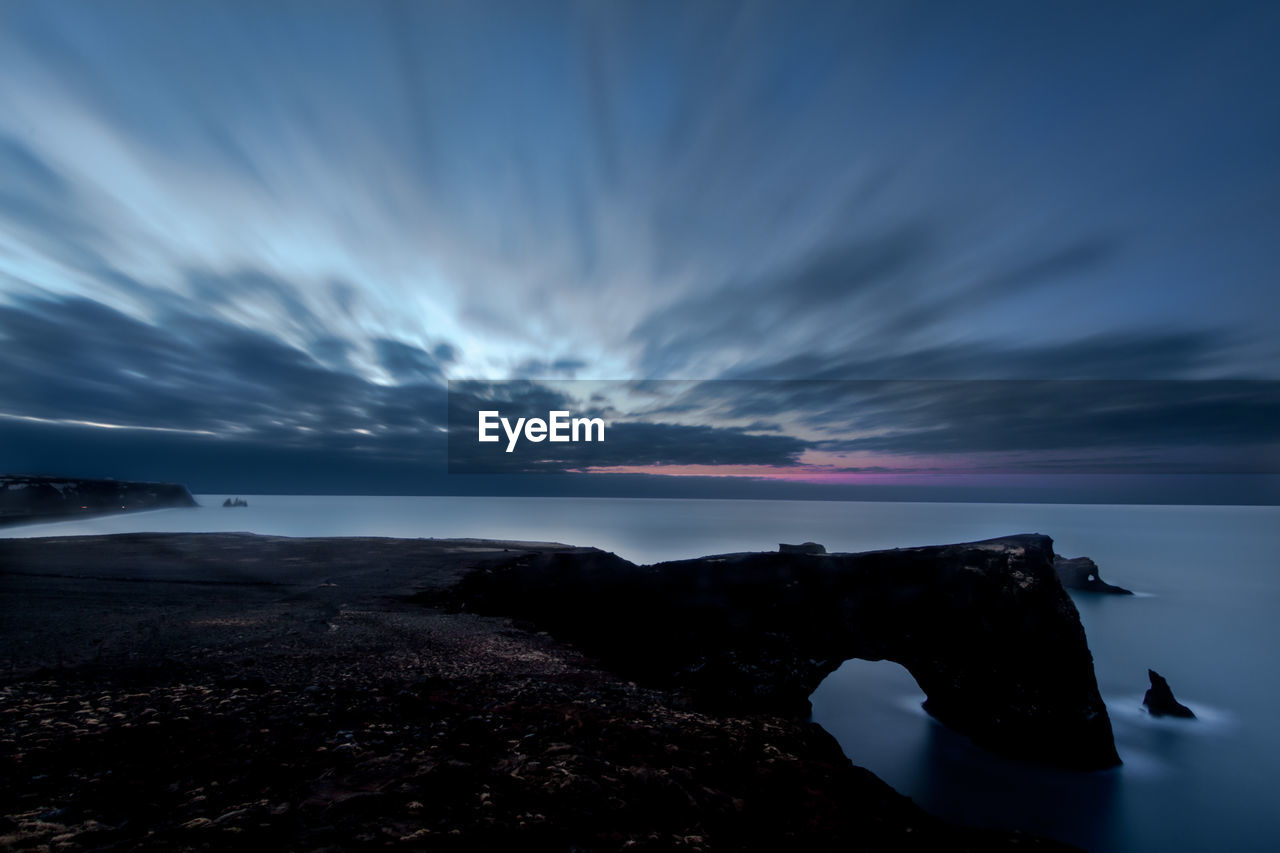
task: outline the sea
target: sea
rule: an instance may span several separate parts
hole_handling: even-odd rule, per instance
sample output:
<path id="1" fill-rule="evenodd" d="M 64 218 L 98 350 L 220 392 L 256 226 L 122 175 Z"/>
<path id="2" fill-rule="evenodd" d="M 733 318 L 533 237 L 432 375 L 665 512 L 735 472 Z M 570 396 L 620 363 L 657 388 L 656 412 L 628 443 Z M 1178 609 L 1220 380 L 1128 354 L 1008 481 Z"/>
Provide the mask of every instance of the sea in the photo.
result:
<path id="1" fill-rule="evenodd" d="M 722 553 L 776 549 L 780 542 L 817 541 L 832 551 L 855 551 L 968 541 L 1018 533 L 1044 533 L 1054 538 L 1057 554 L 1093 557 L 1104 580 L 1135 590 L 1135 597 L 1072 592 L 1087 634 L 1101 691 L 1111 717 L 1123 766 L 1100 772 L 1066 771 L 1005 759 L 979 749 L 920 710 L 923 694 L 907 671 L 892 662 L 850 660 L 829 676 L 812 695 L 813 719 L 833 735 L 853 762 L 868 768 L 926 809 L 957 823 L 1022 829 L 1097 851 L 1280 851 L 1280 507 L 454 497 L 247 496 L 248 508 L 222 508 L 223 495 L 201 495 L 199 506 L 0 529 L 2 536 L 46 536 L 148 531 L 236 531 L 295 536 L 471 537 L 534 540 L 596 546 L 641 563 Z M 1178 698 L 1196 713 L 1197 720 L 1152 719 L 1140 707 L 1150 667 L 1166 677 Z"/>

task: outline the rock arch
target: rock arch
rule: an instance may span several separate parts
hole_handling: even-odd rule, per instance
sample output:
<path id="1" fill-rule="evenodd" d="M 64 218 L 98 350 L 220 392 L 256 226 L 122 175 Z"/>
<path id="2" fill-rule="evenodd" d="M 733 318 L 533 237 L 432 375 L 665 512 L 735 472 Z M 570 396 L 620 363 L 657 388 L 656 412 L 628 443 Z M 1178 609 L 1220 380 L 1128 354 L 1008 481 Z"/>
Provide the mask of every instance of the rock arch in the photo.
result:
<path id="1" fill-rule="evenodd" d="M 523 555 L 504 565 L 473 571 L 455 588 L 459 604 L 477 611 L 518 617 L 548 630 L 631 677 L 682 690 L 703 707 L 738 712 L 808 713 L 810 693 L 846 659 L 890 660 L 905 666 L 927 695 L 926 711 L 982 746 L 1007 755 L 1089 770 L 1119 764 L 1109 718 L 1097 688 L 1091 657 L 1077 610 L 1054 573 L 1052 539 L 1031 533 L 973 543 L 848 554 L 743 553 L 640 566 L 603 551 L 582 549 Z"/>

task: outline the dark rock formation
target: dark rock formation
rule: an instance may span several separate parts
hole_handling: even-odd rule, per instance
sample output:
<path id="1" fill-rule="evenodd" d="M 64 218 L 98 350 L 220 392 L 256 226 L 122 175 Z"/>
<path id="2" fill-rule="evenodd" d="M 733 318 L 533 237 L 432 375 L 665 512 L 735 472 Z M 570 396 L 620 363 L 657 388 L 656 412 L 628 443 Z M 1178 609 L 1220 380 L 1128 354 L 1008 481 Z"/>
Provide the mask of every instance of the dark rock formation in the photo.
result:
<path id="1" fill-rule="evenodd" d="M 1106 582 L 1101 579 L 1096 563 L 1088 557 L 1068 558 L 1054 556 L 1054 568 L 1063 586 L 1069 589 L 1111 594 L 1132 595 L 1132 591 Z"/>
<path id="2" fill-rule="evenodd" d="M 79 479 L 38 476 L 4 475 L 0 477 L 0 523 L 22 523 L 52 520 L 69 516 L 83 516 L 174 507 L 195 507 L 197 503 L 184 485 L 169 483 L 128 482 L 105 479 Z"/>
<path id="3" fill-rule="evenodd" d="M 987 748 L 1013 756 L 1087 769 L 1118 765 L 1109 718 L 1097 688 L 1091 657 L 1075 606 L 1054 574 L 1052 540 L 1042 535 L 1022 535 L 974 543 L 852 554 L 813 555 L 770 553 L 731 554 L 643 567 L 596 550 L 521 554 L 505 564 L 476 569 L 456 587 L 457 603 L 470 609 L 522 618 L 561 636 L 635 678 L 680 689 L 702 707 L 807 714 L 811 691 L 847 658 L 893 659 L 911 672 L 928 697 L 925 708 L 938 719 Z"/>
<path id="4" fill-rule="evenodd" d="M 235 508 L 248 507 L 248 502 L 238 497 L 234 499 L 230 498 L 225 499 L 222 505 L 225 508 Z"/>
<path id="5" fill-rule="evenodd" d="M 1149 669 L 1148 673 L 1151 686 L 1144 695 L 1143 704 L 1152 716 L 1170 716 L 1184 718 L 1195 719 L 1194 713 L 1188 708 L 1177 701 L 1166 679 L 1154 671 Z"/>
<path id="6" fill-rule="evenodd" d="M 798 545 L 790 544 L 780 543 L 778 549 L 779 553 L 788 554 L 808 554 L 815 555 L 827 553 L 825 547 L 821 544 L 809 541 Z"/>
<path id="7" fill-rule="evenodd" d="M 448 594 L 468 571 L 535 552 L 573 550 L 553 543 L 371 538 L 302 539 L 234 534 L 128 534 L 0 540 L 0 692 L 0 850 L 273 850 L 590 851 L 596 853 L 687 851 L 845 851 L 907 853 L 1067 850 L 1065 846 L 1019 833 L 953 826 L 929 815 L 868 771 L 854 766 L 829 734 L 801 718 L 769 714 L 716 715 L 693 709 L 677 692 L 638 686 L 543 633 L 515 629 L 508 620 L 425 606 L 420 601 Z"/>

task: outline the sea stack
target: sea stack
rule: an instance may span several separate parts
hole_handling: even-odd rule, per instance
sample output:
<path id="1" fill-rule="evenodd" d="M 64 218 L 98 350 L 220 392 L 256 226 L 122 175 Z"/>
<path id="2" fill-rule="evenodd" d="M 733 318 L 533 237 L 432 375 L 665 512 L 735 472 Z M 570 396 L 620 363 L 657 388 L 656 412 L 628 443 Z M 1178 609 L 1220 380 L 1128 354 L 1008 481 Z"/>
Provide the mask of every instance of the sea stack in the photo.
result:
<path id="1" fill-rule="evenodd" d="M 1188 708 L 1177 701 L 1166 679 L 1149 668 L 1148 672 L 1151 685 L 1144 696 L 1143 704 L 1151 715 L 1156 717 L 1167 716 L 1195 719 L 1195 714 Z"/>

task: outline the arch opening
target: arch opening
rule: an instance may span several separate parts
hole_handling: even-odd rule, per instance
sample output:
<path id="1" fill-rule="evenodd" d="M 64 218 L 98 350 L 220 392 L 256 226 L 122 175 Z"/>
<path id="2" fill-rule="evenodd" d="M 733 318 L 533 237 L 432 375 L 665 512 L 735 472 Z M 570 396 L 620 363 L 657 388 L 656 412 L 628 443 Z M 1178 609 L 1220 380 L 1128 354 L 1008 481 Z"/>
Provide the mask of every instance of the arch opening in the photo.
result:
<path id="1" fill-rule="evenodd" d="M 895 661 L 849 658 L 829 674 L 811 694 L 812 720 L 833 736 L 852 763 L 866 768 L 928 811 L 953 822 L 976 826 L 1006 825 L 1094 850 L 1115 835 L 1119 777 L 1114 773 L 1085 773 L 1011 759 L 976 745 L 969 737 L 946 726 L 923 709 L 927 696 L 908 669 Z"/>
<path id="2" fill-rule="evenodd" d="M 933 720 L 922 707 L 927 696 L 906 667 L 893 661 L 850 658 L 829 674 L 810 695 L 811 718 L 835 737 L 848 757 L 880 774 L 883 767 L 886 780 L 895 785 L 890 776 L 909 777 L 911 766 L 928 746 L 927 727 L 940 724 Z"/>

